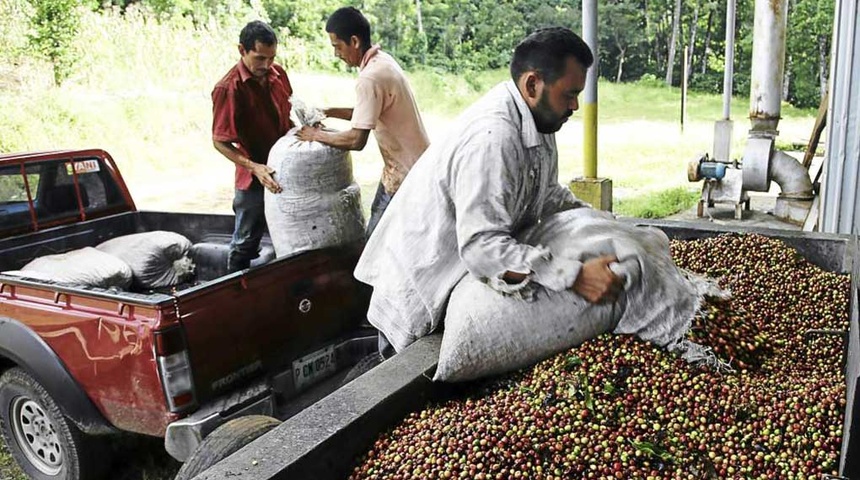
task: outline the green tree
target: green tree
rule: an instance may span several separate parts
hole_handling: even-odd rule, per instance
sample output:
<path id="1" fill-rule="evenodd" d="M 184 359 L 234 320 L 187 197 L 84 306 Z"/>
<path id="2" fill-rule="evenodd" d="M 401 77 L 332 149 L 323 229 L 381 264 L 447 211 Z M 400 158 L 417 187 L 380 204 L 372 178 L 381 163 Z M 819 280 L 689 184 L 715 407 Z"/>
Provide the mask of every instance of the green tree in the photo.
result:
<path id="1" fill-rule="evenodd" d="M 414 1 L 410 0 L 367 0 L 362 10 L 370 21 L 375 42 L 381 43 L 383 48 L 401 61 L 404 67 L 408 67 L 421 62 L 424 53 L 422 36 L 419 31 L 418 15 Z"/>
<path id="2" fill-rule="evenodd" d="M 263 5 L 271 14 L 273 6 L 277 6 L 278 20 L 272 19 L 274 26 L 288 28 L 289 34 L 304 40 L 315 40 L 326 36 L 325 29 L 325 23 L 329 15 L 339 7 L 351 5 L 362 8 L 354 2 L 331 0 L 294 0 L 288 1 L 264 0 Z"/>
<path id="3" fill-rule="evenodd" d="M 612 78 L 607 72 L 614 71 L 614 80 L 619 83 L 623 77 L 625 64 L 631 63 L 635 68 L 644 62 L 639 58 L 645 54 L 642 48 L 646 41 L 643 28 L 645 20 L 635 0 L 612 0 L 599 3 L 598 19 L 599 23 L 598 29 L 601 64 L 604 68 L 605 76 Z M 636 69 L 638 78 L 643 73 L 641 67 Z"/>
<path id="4" fill-rule="evenodd" d="M 27 34 L 30 30 L 29 19 L 32 15 L 32 6 L 28 0 L 0 0 L 0 36 L 0 44 L 4 45 L 0 52 L 0 64 L 16 64 L 19 58 L 25 55 L 28 48 L 28 41 Z"/>
<path id="5" fill-rule="evenodd" d="M 335 58 L 324 31 L 325 20 L 336 8 L 350 4 L 360 9 L 370 20 L 373 31 L 372 39 L 396 57 L 405 68 L 419 66 L 456 72 L 468 72 L 507 67 L 514 45 L 534 29 L 547 26 L 564 26 L 581 33 L 581 1 L 557 0 L 29 0 L 34 4 L 56 8 L 82 2 L 95 2 L 103 8 L 138 6 L 159 18 L 191 18 L 199 28 L 205 21 L 233 27 L 239 17 L 267 18 L 279 33 L 285 48 L 280 49 L 282 63 L 301 68 L 345 69 Z M 723 85 L 726 1 L 720 0 L 600 0 L 599 4 L 599 74 L 615 82 L 654 76 L 677 86 L 682 75 L 678 53 L 688 46 L 691 57 L 688 69 L 691 89 L 719 93 Z M 816 106 L 827 83 L 834 0 L 786 0 L 790 2 L 786 66 L 789 101 L 798 106 Z M 733 94 L 747 95 L 749 91 L 753 35 L 754 2 L 737 0 L 734 61 Z M 40 34 L 41 51 L 53 51 L 60 77 L 70 68 L 62 47 L 45 39 L 62 40 L 62 35 Z M 73 15 L 55 17 L 67 22 L 75 19 Z"/>
<path id="6" fill-rule="evenodd" d="M 790 5 L 786 52 L 786 74 L 789 78 L 788 101 L 799 107 L 817 107 L 827 88 L 829 68 L 834 8 L 834 0 L 794 0 Z"/>
<path id="7" fill-rule="evenodd" d="M 674 6 L 672 20 L 672 32 L 668 46 L 668 51 L 665 81 L 667 85 L 671 86 L 673 82 L 673 71 L 675 63 L 678 43 L 680 32 L 682 7 L 683 1 L 681 0 L 674 0 Z"/>
<path id="8" fill-rule="evenodd" d="M 80 16 L 81 0 L 33 0 L 34 13 L 31 19 L 31 32 L 28 36 L 29 44 L 52 64 L 55 84 L 59 86 L 72 74 L 75 62 L 79 57 L 79 53 L 74 47 L 74 41 L 80 29 Z"/>
<path id="9" fill-rule="evenodd" d="M 422 21 L 427 47 L 427 64 L 455 72 L 505 67 L 509 62 L 513 47 L 527 34 L 539 27 L 552 26 L 566 26 L 576 31 L 580 31 L 581 23 L 578 3 L 567 0 L 421 0 Z"/>

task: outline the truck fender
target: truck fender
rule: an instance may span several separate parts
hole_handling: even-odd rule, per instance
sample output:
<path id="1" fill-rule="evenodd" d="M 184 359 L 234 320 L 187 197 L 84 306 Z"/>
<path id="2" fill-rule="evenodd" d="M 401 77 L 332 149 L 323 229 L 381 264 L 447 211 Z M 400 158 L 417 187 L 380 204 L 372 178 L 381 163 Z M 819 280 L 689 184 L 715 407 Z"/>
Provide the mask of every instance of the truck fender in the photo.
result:
<path id="1" fill-rule="evenodd" d="M 36 379 L 56 402 L 65 416 L 69 418 L 82 432 L 93 435 L 116 433 L 116 429 L 108 422 L 68 371 L 61 360 L 46 342 L 24 324 L 8 317 L 0 317 L 0 360 L 7 359 L 26 371 Z"/>

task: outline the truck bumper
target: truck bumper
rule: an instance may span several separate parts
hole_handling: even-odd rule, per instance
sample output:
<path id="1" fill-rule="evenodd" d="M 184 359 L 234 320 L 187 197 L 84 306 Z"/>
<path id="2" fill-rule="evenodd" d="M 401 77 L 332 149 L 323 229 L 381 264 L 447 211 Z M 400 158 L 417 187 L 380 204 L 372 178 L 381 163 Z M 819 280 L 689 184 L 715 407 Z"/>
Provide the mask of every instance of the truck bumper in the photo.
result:
<path id="1" fill-rule="evenodd" d="M 168 425 L 165 434 L 165 449 L 172 457 L 182 462 L 186 461 L 205 437 L 221 425 L 235 418 L 250 415 L 265 415 L 283 420 L 288 418 L 314 403 L 340 387 L 350 368 L 367 355 L 378 350 L 378 335 L 372 329 L 372 334 L 368 335 L 369 331 L 363 331 L 332 345 L 337 360 L 337 364 L 341 366 L 338 371 L 305 388 L 295 385 L 292 369 L 259 380 L 251 385 L 207 403 L 193 413 Z"/>
<path id="2" fill-rule="evenodd" d="M 249 415 L 261 415 L 274 416 L 275 410 L 275 396 L 267 382 L 261 382 L 239 392 L 219 399 L 206 405 L 189 416 L 168 425 L 165 436 L 165 449 L 173 457 L 181 462 L 185 461 L 208 434 L 224 423 L 238 417 Z"/>

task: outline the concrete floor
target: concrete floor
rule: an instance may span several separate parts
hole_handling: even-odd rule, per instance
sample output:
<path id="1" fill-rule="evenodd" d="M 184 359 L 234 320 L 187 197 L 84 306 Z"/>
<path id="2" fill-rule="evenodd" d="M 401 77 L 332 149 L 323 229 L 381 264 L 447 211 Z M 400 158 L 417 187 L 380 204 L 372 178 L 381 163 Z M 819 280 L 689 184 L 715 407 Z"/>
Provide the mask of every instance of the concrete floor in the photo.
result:
<path id="1" fill-rule="evenodd" d="M 717 204 L 712 208 L 707 209 L 702 217 L 697 216 L 697 206 L 665 218 L 665 220 L 692 222 L 700 222 L 718 225 L 755 227 L 790 230 L 801 231 L 802 226 L 786 222 L 772 215 L 776 200 L 776 194 L 766 193 L 749 192 L 750 200 L 750 210 L 743 210 L 742 220 L 735 220 L 734 215 L 734 206 L 730 204 Z"/>

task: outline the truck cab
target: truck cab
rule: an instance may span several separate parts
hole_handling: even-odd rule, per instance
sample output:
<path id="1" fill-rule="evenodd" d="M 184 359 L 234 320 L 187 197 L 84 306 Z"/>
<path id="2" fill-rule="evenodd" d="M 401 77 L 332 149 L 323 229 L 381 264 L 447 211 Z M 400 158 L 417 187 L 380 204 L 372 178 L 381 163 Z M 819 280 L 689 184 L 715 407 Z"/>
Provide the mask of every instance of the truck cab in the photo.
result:
<path id="1" fill-rule="evenodd" d="M 134 203 L 111 157 L 102 150 L 53 152 L 40 154 L 18 155 L 12 154 L 0 155 L 0 238 L 108 215 L 136 210 Z"/>

